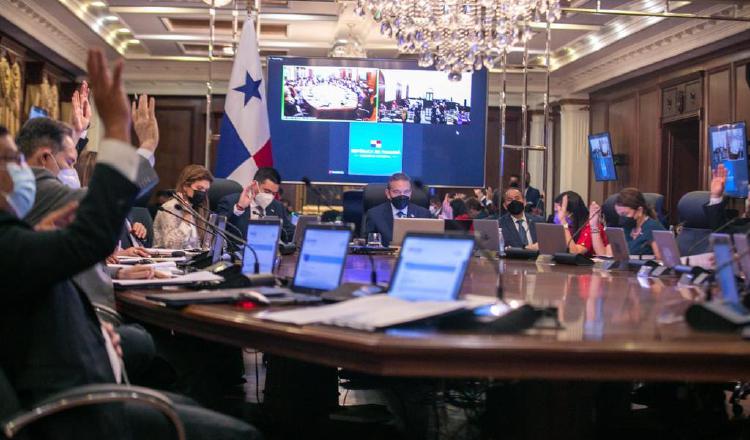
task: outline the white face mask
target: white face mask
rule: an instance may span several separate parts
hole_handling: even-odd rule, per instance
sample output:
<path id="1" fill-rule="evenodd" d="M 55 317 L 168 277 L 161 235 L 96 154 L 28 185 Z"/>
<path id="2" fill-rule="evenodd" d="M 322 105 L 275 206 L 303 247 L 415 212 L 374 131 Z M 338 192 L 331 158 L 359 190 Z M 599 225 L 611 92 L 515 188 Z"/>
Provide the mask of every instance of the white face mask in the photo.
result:
<path id="1" fill-rule="evenodd" d="M 78 174 L 75 169 L 71 168 L 65 168 L 60 170 L 57 177 L 61 181 L 67 186 L 73 189 L 80 189 L 81 185 Z"/>
<path id="2" fill-rule="evenodd" d="M 35 176 L 31 170 L 27 165 L 19 165 L 15 163 L 10 163 L 6 165 L 7 171 L 11 178 L 13 183 L 13 192 L 4 195 L 7 201 L 15 212 L 19 219 L 26 216 L 33 206 L 35 200 L 36 188 Z"/>
<path id="3" fill-rule="evenodd" d="M 265 209 L 273 202 L 274 198 L 275 197 L 271 194 L 260 192 L 262 193 L 258 193 L 255 197 L 255 200 L 256 204 L 260 206 L 261 208 Z"/>

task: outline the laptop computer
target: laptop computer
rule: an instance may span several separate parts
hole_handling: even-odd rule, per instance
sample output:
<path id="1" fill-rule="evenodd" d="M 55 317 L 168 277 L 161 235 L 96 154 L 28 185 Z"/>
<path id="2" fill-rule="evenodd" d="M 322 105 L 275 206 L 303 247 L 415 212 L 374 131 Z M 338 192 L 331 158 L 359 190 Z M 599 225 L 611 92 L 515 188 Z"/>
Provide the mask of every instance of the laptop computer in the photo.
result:
<path id="1" fill-rule="evenodd" d="M 273 273 L 274 270 L 281 228 L 281 219 L 250 219 L 248 223 L 246 238 L 249 245 L 244 247 L 242 269 L 242 273 L 254 273 L 255 257 L 252 250 L 257 256 L 259 265 L 260 273 Z"/>
<path id="2" fill-rule="evenodd" d="M 475 239 L 472 235 L 418 233 L 410 232 L 403 241 L 400 253 L 392 276 L 387 295 L 398 298 L 413 301 L 450 301 L 458 299 L 459 295 L 475 244 Z"/>
<path id="3" fill-rule="evenodd" d="M 477 239 L 479 248 L 489 251 L 498 251 L 500 246 L 499 227 L 498 221 L 493 219 L 475 219 L 473 222 L 474 232 Z"/>
<path id="4" fill-rule="evenodd" d="M 227 222 L 227 216 L 217 215 L 215 222 L 216 229 L 221 232 L 215 232 L 211 249 L 211 263 L 214 264 L 218 262 L 222 259 L 225 241 L 224 236 L 220 234 L 225 231 Z"/>
<path id="5" fill-rule="evenodd" d="M 710 301 L 703 306 L 714 303 L 721 308 L 725 318 L 727 318 L 731 321 L 744 325 L 750 323 L 750 311 L 742 305 L 739 294 L 739 290 L 735 274 L 735 270 L 734 255 L 730 235 L 713 233 L 710 237 L 711 246 L 714 254 L 716 271 L 714 275 L 720 288 L 722 295 L 722 301 Z"/>
<path id="6" fill-rule="evenodd" d="M 320 223 L 320 217 L 312 215 L 303 215 L 298 217 L 295 227 L 295 231 L 293 237 L 293 242 L 298 248 L 302 245 L 302 241 L 304 236 L 307 225 L 313 223 Z"/>
<path id="7" fill-rule="evenodd" d="M 741 271 L 744 277 L 744 281 L 745 287 L 750 287 L 750 244 L 748 234 L 738 233 L 733 235 L 734 242 Z"/>
<path id="8" fill-rule="evenodd" d="M 557 253 L 563 253 L 568 252 L 568 247 L 565 238 L 564 230 L 562 225 L 543 223 L 535 223 L 537 240 L 539 247 L 539 255 L 553 255 Z"/>
<path id="9" fill-rule="evenodd" d="M 673 232 L 669 231 L 653 231 L 654 241 L 661 255 L 661 258 L 663 265 L 669 268 L 673 268 L 680 265 L 680 252 Z"/>
<path id="10" fill-rule="evenodd" d="M 408 232 L 421 232 L 442 234 L 445 229 L 445 221 L 441 219 L 429 219 L 407 218 L 394 218 L 393 237 L 390 246 L 400 246 Z"/>

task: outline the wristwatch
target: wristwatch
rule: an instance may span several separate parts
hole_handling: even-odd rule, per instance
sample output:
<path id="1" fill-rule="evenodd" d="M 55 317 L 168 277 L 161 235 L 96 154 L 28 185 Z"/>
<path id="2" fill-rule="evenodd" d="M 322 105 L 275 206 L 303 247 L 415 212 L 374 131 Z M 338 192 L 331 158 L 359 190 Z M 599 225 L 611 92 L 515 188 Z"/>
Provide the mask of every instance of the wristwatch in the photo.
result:
<path id="1" fill-rule="evenodd" d="M 562 223 L 563 228 L 565 229 L 569 229 L 569 224 L 567 223 Z"/>

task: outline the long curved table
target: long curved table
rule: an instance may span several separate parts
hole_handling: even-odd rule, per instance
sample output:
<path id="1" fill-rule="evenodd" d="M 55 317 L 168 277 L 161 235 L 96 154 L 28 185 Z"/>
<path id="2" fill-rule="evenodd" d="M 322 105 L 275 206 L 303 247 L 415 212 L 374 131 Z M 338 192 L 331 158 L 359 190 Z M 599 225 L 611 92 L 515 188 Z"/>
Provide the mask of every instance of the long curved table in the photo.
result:
<path id="1" fill-rule="evenodd" d="M 482 334 L 465 331 L 439 331 L 428 329 L 394 330 L 372 333 L 315 325 L 301 327 L 265 321 L 256 316 L 264 307 L 245 307 L 221 305 L 193 305 L 180 310 L 171 309 L 145 299 L 148 291 L 131 290 L 117 293 L 117 306 L 120 312 L 136 320 L 207 339 L 243 347 L 248 347 L 302 361 L 385 376 L 573 380 L 660 380 L 727 381 L 750 377 L 750 342 L 744 341 L 735 333 L 706 333 L 691 330 L 682 318 L 685 310 L 696 297 L 695 291 L 677 286 L 674 280 L 637 279 L 633 273 L 600 271 L 593 268 L 536 264 L 532 262 L 506 260 L 500 262 L 505 298 L 523 300 L 536 305 L 557 307 L 561 327 L 538 328 L 519 334 Z M 462 293 L 494 295 L 496 278 L 493 262 L 475 257 L 467 274 Z M 368 258 L 360 255 L 348 256 L 344 280 L 367 282 L 370 270 Z M 379 280 L 387 280 L 395 259 L 388 256 L 379 256 L 375 258 Z M 294 269 L 294 257 L 284 257 L 278 272 L 288 276 Z"/>

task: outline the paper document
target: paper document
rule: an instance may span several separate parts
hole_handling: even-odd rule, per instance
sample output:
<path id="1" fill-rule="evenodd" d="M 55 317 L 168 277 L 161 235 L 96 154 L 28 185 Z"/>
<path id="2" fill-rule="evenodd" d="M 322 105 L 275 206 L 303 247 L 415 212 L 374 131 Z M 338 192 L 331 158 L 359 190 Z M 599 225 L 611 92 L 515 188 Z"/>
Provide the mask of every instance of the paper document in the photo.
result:
<path id="1" fill-rule="evenodd" d="M 386 295 L 376 295 L 349 300 L 336 304 L 318 307 L 309 307 L 285 311 L 263 313 L 258 317 L 273 321 L 300 325 L 317 324 L 324 324 L 370 331 L 438 316 L 467 308 L 468 303 L 464 301 L 408 301 Z"/>
<path id="2" fill-rule="evenodd" d="M 187 284 L 199 282 L 217 281 L 221 281 L 224 279 L 220 276 L 207 271 L 198 271 L 172 278 L 162 279 L 125 280 L 113 280 L 114 285 L 119 286 L 142 286 L 146 285 L 150 286 L 157 285 L 174 285 Z"/>
<path id="3" fill-rule="evenodd" d="M 698 254 L 687 257 L 681 257 L 680 260 L 682 265 L 687 265 L 688 261 L 690 266 L 698 266 L 703 268 L 709 270 L 713 269 L 714 265 L 713 256 L 713 252 Z"/>

